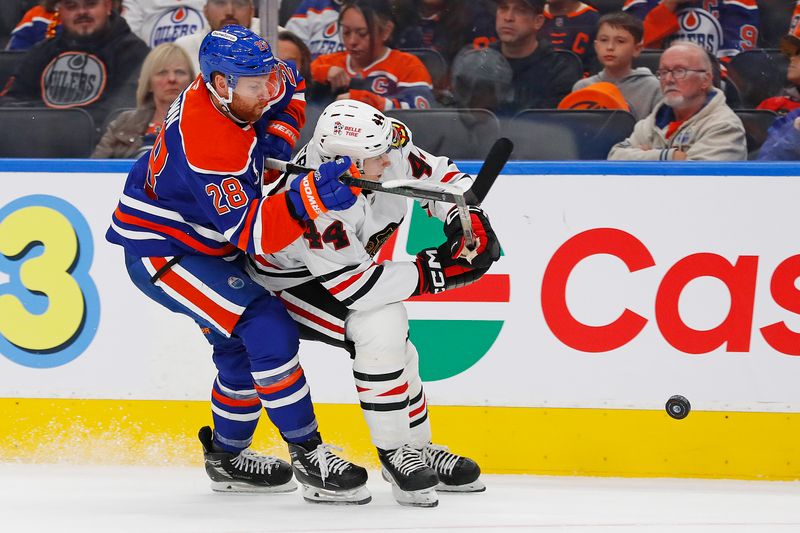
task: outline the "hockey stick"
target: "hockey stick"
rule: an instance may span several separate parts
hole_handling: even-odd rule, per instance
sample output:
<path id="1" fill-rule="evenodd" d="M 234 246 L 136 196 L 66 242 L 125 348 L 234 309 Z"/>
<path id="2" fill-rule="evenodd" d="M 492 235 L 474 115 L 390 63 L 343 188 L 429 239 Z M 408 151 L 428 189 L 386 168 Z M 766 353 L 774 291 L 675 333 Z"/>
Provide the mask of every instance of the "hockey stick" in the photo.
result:
<path id="1" fill-rule="evenodd" d="M 340 177 L 340 181 L 346 185 L 353 186 L 368 190 L 405 196 L 408 197 L 455 203 L 455 194 L 462 195 L 462 191 L 459 188 L 456 193 L 450 190 L 436 190 L 432 188 L 425 189 L 418 187 L 403 186 L 399 187 L 387 187 L 382 183 L 360 178 L 355 178 L 348 173 Z M 305 174 L 317 170 L 298 165 L 288 162 L 276 159 L 267 158 L 265 161 L 265 167 L 293 174 Z"/>
<path id="2" fill-rule="evenodd" d="M 355 177 L 348 174 L 339 177 L 343 184 L 373 191 L 401 195 L 407 197 L 454 203 L 457 207 L 466 245 L 461 255 L 469 262 L 477 255 L 474 234 L 468 208 L 469 205 L 480 205 L 486 196 L 513 151 L 513 144 L 508 138 L 500 138 L 493 144 L 470 189 L 465 192 L 453 185 L 426 182 L 413 179 L 395 180 L 382 183 Z M 277 159 L 266 158 L 265 167 L 291 173 L 308 173 L 316 170 Z"/>

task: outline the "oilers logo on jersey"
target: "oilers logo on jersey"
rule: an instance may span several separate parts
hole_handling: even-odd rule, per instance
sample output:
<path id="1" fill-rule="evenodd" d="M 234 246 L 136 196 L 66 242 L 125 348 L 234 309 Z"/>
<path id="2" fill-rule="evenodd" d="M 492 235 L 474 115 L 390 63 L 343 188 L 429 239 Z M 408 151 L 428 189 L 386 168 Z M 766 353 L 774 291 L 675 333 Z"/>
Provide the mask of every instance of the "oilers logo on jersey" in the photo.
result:
<path id="1" fill-rule="evenodd" d="M 699 8 L 689 8 L 677 12 L 679 27 L 678 32 L 669 38 L 667 45 L 671 42 L 678 40 L 693 42 L 701 46 L 710 52 L 716 55 L 719 51 L 723 41 L 723 30 L 717 18 L 707 11 Z"/>
<path id="2" fill-rule="evenodd" d="M 339 22 L 335 21 L 331 23 L 324 29 L 323 34 L 324 37 L 329 39 L 334 37 L 338 35 L 338 23 Z"/>
<path id="3" fill-rule="evenodd" d="M 192 8 L 184 6 L 180 6 L 162 14 L 155 23 L 148 43 L 151 49 L 161 44 L 174 41 L 180 37 L 192 34 L 204 27 L 204 20 L 200 12 Z"/>

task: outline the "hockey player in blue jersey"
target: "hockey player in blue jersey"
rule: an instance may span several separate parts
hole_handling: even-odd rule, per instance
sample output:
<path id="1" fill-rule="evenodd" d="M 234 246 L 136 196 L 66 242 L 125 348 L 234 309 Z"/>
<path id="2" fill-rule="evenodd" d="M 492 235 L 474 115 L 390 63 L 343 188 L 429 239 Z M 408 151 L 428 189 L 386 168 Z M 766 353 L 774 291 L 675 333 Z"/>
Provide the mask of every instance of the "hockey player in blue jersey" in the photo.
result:
<path id="1" fill-rule="evenodd" d="M 309 501 L 360 503 L 369 502 L 366 470 L 334 455 L 320 437 L 308 387 L 297 355 L 299 344 L 297 327 L 278 299 L 250 280 L 243 268 L 244 253 L 266 254 L 280 250 L 304 233 L 304 223 L 327 211 L 346 209 L 355 203 L 357 193 L 336 180 L 346 171 L 358 172 L 347 157 L 327 163 L 315 173 L 294 178 L 286 193 L 262 198 L 261 190 L 264 156 L 278 153 L 285 139 L 264 132 L 293 120 L 298 129 L 304 119 L 287 113 L 294 102 L 302 101 L 302 93 L 295 89 L 303 82 L 294 68 L 274 58 L 267 42 L 242 26 L 228 26 L 207 35 L 200 48 L 201 75 L 172 103 L 162 131 L 149 155 L 139 159 L 131 169 L 106 238 L 124 247 L 127 270 L 134 284 L 157 303 L 194 319 L 213 348 L 213 359 L 218 371 L 210 396 L 214 429 L 203 427 L 199 434 L 204 451 L 206 470 L 216 491 L 278 492 L 296 489 L 288 463 L 249 450 L 262 407 L 288 444 L 293 461 L 302 463 L 304 496 Z"/>

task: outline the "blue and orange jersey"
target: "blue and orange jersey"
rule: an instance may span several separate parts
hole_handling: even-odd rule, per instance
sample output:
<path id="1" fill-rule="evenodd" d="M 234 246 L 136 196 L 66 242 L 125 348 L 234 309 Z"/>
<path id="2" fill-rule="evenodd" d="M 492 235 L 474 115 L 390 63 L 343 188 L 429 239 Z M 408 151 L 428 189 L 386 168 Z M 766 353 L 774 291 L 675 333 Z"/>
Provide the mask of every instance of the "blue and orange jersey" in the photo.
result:
<path id="1" fill-rule="evenodd" d="M 742 51 L 757 47 L 760 18 L 756 0 L 700 0 L 683 4 L 673 13 L 657 0 L 626 0 L 623 10 L 643 20 L 644 26 L 644 48 L 667 48 L 672 41 L 683 40 L 694 42 L 720 58 L 733 56 Z"/>
<path id="2" fill-rule="evenodd" d="M 387 109 L 429 108 L 434 101 L 431 76 L 422 62 L 415 55 L 388 48 L 385 54 L 361 71 L 352 66 L 349 54 L 345 51 L 338 52 L 321 56 L 312 62 L 311 71 L 313 80 L 319 83 L 327 84 L 328 71 L 334 66 L 342 67 L 352 79 L 351 89 L 365 90 L 387 99 L 391 104 Z"/>
<path id="3" fill-rule="evenodd" d="M 593 43 L 597 30 L 597 25 L 599 18 L 599 12 L 594 7 L 580 2 L 573 11 L 564 15 L 554 15 L 550 12 L 549 3 L 545 5 L 544 15 L 545 19 L 540 35 L 549 40 L 554 48 L 569 50 L 577 54 L 582 60 L 586 69 L 588 69 L 592 60 L 595 56 Z"/>
<path id="4" fill-rule="evenodd" d="M 303 0 L 286 23 L 286 29 L 294 33 L 304 41 L 309 48 L 312 59 L 322 55 L 340 51 L 344 48 L 341 41 L 338 26 L 338 19 L 342 3 L 331 0 Z"/>
<path id="5" fill-rule="evenodd" d="M 264 198 L 261 191 L 264 155 L 259 145 L 256 127 L 236 123 L 217 109 L 212 102 L 212 96 L 199 76 L 170 106 L 164 126 L 151 151 L 136 162 L 130 172 L 106 237 L 112 243 L 120 244 L 133 255 L 162 257 L 195 254 L 225 257 L 243 251 L 253 254 L 267 254 L 281 249 L 302 234 L 303 226 L 293 218 L 284 194 Z M 294 103 L 294 86 L 286 82 L 283 92 L 276 96 L 271 107 L 259 121 L 270 125 L 278 117 L 293 120 L 287 109 Z"/>
<path id="6" fill-rule="evenodd" d="M 7 45 L 7 50 L 27 50 L 37 43 L 48 38 L 54 37 L 57 33 L 61 31 L 61 27 L 58 15 L 56 11 L 48 11 L 43 5 L 36 5 L 26 12 L 11 33 L 10 39 Z"/>

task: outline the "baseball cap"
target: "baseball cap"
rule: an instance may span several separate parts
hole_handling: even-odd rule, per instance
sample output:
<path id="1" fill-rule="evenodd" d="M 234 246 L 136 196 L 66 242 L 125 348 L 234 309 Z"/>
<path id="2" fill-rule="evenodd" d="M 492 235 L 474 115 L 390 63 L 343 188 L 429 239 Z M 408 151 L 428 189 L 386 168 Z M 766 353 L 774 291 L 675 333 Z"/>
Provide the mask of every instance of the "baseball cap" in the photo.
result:
<path id="1" fill-rule="evenodd" d="M 608 82 L 598 82 L 573 92 L 564 97 L 558 105 L 557 109 L 609 109 L 630 111 L 630 107 L 622 94 L 616 85 Z"/>

